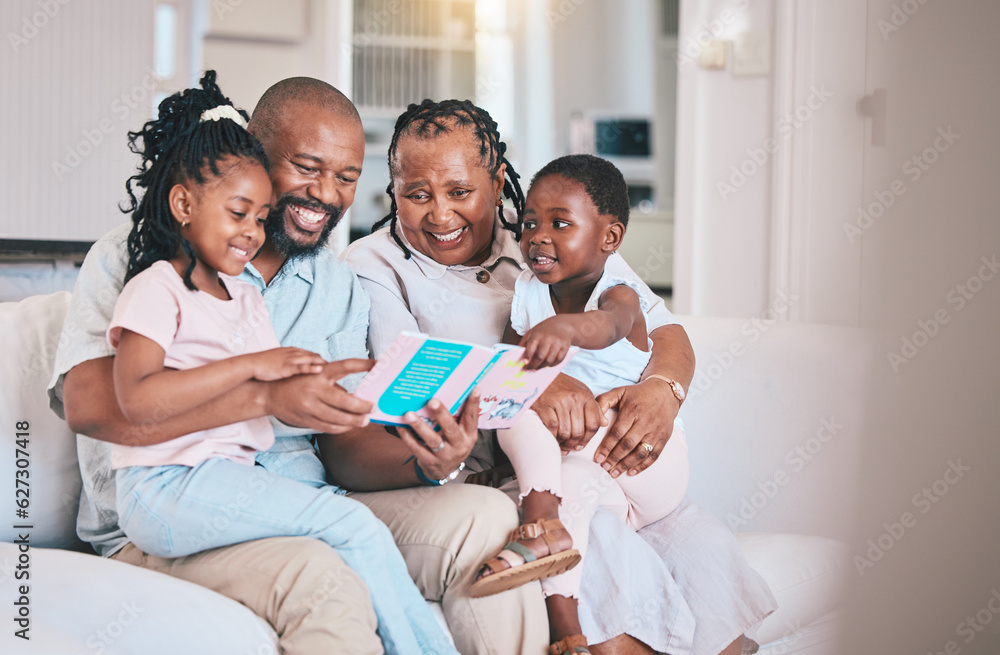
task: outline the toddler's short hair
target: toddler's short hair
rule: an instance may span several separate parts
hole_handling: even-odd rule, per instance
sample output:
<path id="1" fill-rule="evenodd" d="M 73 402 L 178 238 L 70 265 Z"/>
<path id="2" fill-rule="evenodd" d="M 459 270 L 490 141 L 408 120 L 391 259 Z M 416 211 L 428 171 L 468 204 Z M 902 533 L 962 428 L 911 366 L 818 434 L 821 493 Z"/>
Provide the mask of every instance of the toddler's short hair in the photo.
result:
<path id="1" fill-rule="evenodd" d="M 531 182 L 532 186 L 539 180 L 545 177 L 557 174 L 581 183 L 600 213 L 613 216 L 627 228 L 630 206 L 627 185 L 622 174 L 616 166 L 607 160 L 593 155 L 585 154 L 575 154 L 560 157 L 548 163 L 534 175 Z"/>

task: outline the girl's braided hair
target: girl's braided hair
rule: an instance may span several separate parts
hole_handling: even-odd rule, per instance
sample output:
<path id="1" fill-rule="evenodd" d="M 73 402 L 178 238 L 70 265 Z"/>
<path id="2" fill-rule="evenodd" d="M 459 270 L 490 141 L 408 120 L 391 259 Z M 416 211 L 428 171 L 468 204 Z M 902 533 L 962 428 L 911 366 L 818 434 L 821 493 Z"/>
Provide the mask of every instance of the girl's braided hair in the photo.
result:
<path id="1" fill-rule="evenodd" d="M 516 239 L 520 239 L 524 208 L 524 196 L 519 183 L 519 176 L 505 157 L 506 144 L 502 142 L 495 122 L 486 111 L 467 100 L 445 100 L 438 103 L 426 98 L 421 104 L 409 104 L 408 108 L 397 120 L 388 153 L 390 182 L 386 190 L 391 202 L 389 213 L 371 227 L 373 233 L 388 222 L 391 235 L 408 260 L 412 255 L 397 233 L 397 205 L 393 190 L 393 178 L 399 173 L 396 159 L 398 143 L 401 136 L 408 134 L 424 139 L 430 138 L 458 129 L 471 129 L 473 138 L 478 142 L 481 161 L 495 180 L 502 164 L 507 164 L 502 194 L 512 201 L 516 214 L 516 222 L 508 222 L 501 211 L 500 217 L 503 227 L 514 233 Z"/>
<path id="2" fill-rule="evenodd" d="M 216 84 L 216 71 L 208 70 L 200 81 L 200 88 L 191 88 L 165 98 L 159 105 L 157 118 L 148 122 L 138 131 L 128 133 L 130 151 L 143 157 L 137 173 L 128 178 L 126 185 L 129 202 L 120 210 L 131 215 L 133 226 L 128 238 L 127 248 L 129 259 L 125 283 L 157 261 L 174 258 L 180 245 L 191 261 L 183 274 L 184 284 L 191 290 L 197 290 L 190 277 L 195 265 L 196 255 L 189 241 L 180 235 L 169 207 L 169 192 L 174 185 L 190 180 L 203 185 L 210 169 L 213 176 L 219 175 L 218 162 L 227 155 L 252 159 L 268 170 L 267 157 L 261 144 L 243 127 L 234 120 L 223 118 L 219 120 L 200 120 L 204 111 L 225 105 L 233 106 Z M 137 199 L 136 187 L 144 189 L 141 199 Z M 245 111 L 236 109 L 245 121 L 249 117 Z"/>

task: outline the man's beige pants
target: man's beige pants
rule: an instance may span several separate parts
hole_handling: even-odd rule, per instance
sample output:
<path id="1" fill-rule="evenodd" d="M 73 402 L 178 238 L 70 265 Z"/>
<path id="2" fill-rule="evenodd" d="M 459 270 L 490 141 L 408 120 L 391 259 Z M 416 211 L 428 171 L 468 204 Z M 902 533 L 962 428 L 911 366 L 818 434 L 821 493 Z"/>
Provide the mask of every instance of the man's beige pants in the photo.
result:
<path id="1" fill-rule="evenodd" d="M 458 650 L 463 654 L 530 655 L 543 653 L 548 640 L 548 623 L 538 582 L 480 600 L 469 598 L 466 592 L 482 563 L 499 551 L 518 522 L 516 507 L 502 492 L 486 487 L 457 484 L 440 487 L 424 487 L 350 495 L 368 506 L 390 528 L 416 584 L 426 599 L 440 601 Z M 208 587 L 241 603 L 269 622 L 278 634 L 281 652 L 295 655 L 337 653 L 365 655 L 384 652 L 375 631 L 376 620 L 365 584 L 326 543 L 303 537 L 276 537 L 212 550 L 182 558 L 168 559 L 148 555 L 129 543 L 113 558 Z"/>

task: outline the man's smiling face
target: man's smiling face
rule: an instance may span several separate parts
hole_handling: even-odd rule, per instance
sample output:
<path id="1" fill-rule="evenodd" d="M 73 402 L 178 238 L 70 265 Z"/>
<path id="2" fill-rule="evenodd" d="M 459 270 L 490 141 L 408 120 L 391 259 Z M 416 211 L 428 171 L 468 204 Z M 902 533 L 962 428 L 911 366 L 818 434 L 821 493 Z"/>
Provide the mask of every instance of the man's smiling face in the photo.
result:
<path id="1" fill-rule="evenodd" d="M 306 102 L 290 101 L 284 106 L 280 123 L 264 145 L 270 162 L 270 176 L 276 202 L 266 224 L 267 236 L 276 250 L 286 256 L 314 252 L 324 245 L 337 222 L 353 201 L 364 158 L 364 137 L 362 125 L 357 119 Z"/>

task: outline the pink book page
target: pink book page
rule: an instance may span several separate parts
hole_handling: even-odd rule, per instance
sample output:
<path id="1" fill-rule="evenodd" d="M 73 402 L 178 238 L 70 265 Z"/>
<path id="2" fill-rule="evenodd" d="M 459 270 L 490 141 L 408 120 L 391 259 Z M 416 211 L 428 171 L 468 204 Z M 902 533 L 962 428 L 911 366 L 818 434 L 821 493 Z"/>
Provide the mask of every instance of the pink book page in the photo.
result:
<path id="1" fill-rule="evenodd" d="M 364 378 L 354 395 L 375 404 L 375 409 L 368 417 L 375 422 L 396 425 L 405 425 L 401 417 L 410 410 L 429 420 L 430 414 L 424 407 L 431 398 L 436 398 L 455 412 L 476 379 L 494 356 L 493 351 L 476 345 L 430 338 L 422 334 L 403 332 L 379 359 L 378 363 Z"/>
<path id="2" fill-rule="evenodd" d="M 498 359 L 482 377 L 478 384 L 481 398 L 478 425 L 479 429 L 505 429 L 511 427 L 523 413 L 528 410 L 538 397 L 552 382 L 577 352 L 577 348 L 571 348 L 566 358 L 559 365 L 528 371 L 524 370 L 524 363 L 521 359 L 524 349 L 520 347 L 509 347 L 502 350 Z"/>

